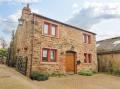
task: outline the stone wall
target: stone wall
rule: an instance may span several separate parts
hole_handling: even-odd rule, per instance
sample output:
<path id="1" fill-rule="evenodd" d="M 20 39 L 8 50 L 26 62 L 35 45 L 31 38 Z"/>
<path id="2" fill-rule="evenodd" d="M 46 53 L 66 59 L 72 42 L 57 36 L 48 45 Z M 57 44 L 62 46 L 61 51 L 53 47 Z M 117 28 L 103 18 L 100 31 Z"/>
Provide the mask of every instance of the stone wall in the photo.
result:
<path id="1" fill-rule="evenodd" d="M 65 59 L 66 51 L 72 51 L 76 52 L 77 56 L 76 60 L 80 60 L 81 61 L 81 65 L 77 65 L 77 72 L 78 72 L 82 69 L 91 69 L 95 71 L 97 71 L 97 65 L 96 50 L 96 46 L 95 48 L 96 43 L 95 34 L 93 34 L 89 32 L 74 28 L 48 19 L 32 14 L 29 8 L 24 8 L 22 12 L 21 20 L 22 18 L 24 21 L 21 27 L 19 24 L 16 32 L 16 55 L 19 56 L 26 56 L 28 57 L 27 74 L 29 77 L 30 71 L 46 71 L 50 73 L 57 71 L 64 73 L 65 73 Z M 58 55 L 57 62 L 48 62 L 50 63 L 41 62 L 41 52 L 42 48 L 52 48 L 57 49 L 58 53 Z M 49 23 L 57 24 L 58 26 L 59 33 L 59 37 L 52 37 L 43 35 L 42 33 L 44 21 L 51 22 Z M 91 53 L 92 55 L 92 63 L 84 63 L 84 53 Z M 91 37 L 91 44 L 87 44 L 83 42 L 83 33 L 86 33 L 90 35 Z"/>
<path id="2" fill-rule="evenodd" d="M 37 17 L 34 17 L 37 24 L 35 24 L 34 29 L 35 29 L 34 34 L 34 50 L 33 61 L 32 68 L 33 66 L 33 71 L 37 70 L 41 71 L 42 70 L 51 72 L 52 71 L 60 71 L 65 72 L 65 65 L 64 67 L 65 57 L 66 51 L 71 50 L 71 51 L 75 51 L 77 54 L 77 60 L 80 60 L 81 62 L 81 64 L 77 66 L 77 72 L 78 72 L 82 69 L 91 69 L 95 71 L 97 71 L 97 67 L 96 52 L 95 43 L 96 45 L 95 37 L 96 36 L 90 33 L 86 32 L 85 32 L 81 30 L 69 27 L 70 26 L 65 26 L 65 25 L 54 22 L 47 19 L 42 18 L 35 16 Z M 53 48 L 58 50 L 58 59 L 56 63 L 41 63 L 40 60 L 41 57 L 40 52 L 42 48 Z M 60 37 L 58 38 L 46 36 L 45 37 L 42 33 L 44 21 L 51 23 L 57 24 L 59 28 L 59 35 Z M 84 63 L 84 53 L 91 53 L 92 55 L 92 63 Z M 91 44 L 87 44 L 83 42 L 83 33 L 87 33 L 87 34 L 91 35 Z M 71 49 L 71 47 L 74 47 L 74 49 Z"/>
<path id="3" fill-rule="evenodd" d="M 15 35 L 16 50 L 16 56 L 28 57 L 27 70 L 27 76 L 29 76 L 30 75 L 31 67 L 32 51 L 32 46 L 33 32 L 32 34 L 33 28 L 32 20 L 33 16 L 32 17 L 31 12 L 29 8 L 23 8 L 22 13 L 22 17 L 21 15 L 20 20 L 22 20 L 22 24 L 18 24 L 18 25 Z"/>

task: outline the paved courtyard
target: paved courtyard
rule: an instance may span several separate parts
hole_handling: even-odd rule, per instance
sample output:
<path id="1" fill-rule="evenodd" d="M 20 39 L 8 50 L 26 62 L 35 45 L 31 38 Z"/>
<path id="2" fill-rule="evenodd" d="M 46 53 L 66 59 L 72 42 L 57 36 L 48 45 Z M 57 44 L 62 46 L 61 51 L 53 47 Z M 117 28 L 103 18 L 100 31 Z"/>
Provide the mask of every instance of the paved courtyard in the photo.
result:
<path id="1" fill-rule="evenodd" d="M 120 77 L 113 76 L 105 74 L 96 74 L 93 76 L 85 77 L 87 76 L 74 75 L 70 75 L 65 77 L 59 78 L 50 78 L 50 79 L 46 81 L 42 81 L 38 82 L 39 81 L 33 81 L 27 78 L 14 70 L 14 69 L 6 67 L 7 66 L 1 65 L 0 66 L 0 89 L 120 89 Z"/>

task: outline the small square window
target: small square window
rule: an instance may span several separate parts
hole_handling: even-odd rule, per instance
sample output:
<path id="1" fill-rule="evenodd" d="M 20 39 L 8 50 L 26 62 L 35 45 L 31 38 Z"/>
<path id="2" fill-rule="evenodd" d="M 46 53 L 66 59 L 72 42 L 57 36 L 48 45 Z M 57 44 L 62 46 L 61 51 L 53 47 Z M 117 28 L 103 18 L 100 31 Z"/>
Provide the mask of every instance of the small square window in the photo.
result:
<path id="1" fill-rule="evenodd" d="M 91 63 L 92 61 L 92 54 L 84 53 L 84 58 L 85 56 L 84 61 L 84 63 Z"/>
<path id="2" fill-rule="evenodd" d="M 44 22 L 43 31 L 42 33 L 44 34 L 42 35 L 46 35 L 52 37 L 59 37 L 59 34 L 58 25 L 50 23 L 51 22 Z"/>
<path id="3" fill-rule="evenodd" d="M 90 44 L 91 42 L 91 36 L 87 34 L 83 34 L 83 42 L 86 43 Z"/>
<path id="4" fill-rule="evenodd" d="M 58 50 L 54 49 L 43 48 L 42 51 L 42 62 L 56 62 L 57 58 L 57 51 Z"/>

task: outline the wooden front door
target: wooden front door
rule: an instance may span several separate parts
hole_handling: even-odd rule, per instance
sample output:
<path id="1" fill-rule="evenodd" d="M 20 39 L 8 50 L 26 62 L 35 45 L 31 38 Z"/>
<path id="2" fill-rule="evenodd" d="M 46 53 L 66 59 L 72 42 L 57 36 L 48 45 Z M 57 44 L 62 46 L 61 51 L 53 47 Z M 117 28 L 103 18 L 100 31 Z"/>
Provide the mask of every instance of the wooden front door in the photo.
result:
<path id="1" fill-rule="evenodd" d="M 75 53 L 73 52 L 67 52 L 66 55 L 65 62 L 66 72 L 71 73 L 76 73 L 76 69 L 75 58 Z"/>

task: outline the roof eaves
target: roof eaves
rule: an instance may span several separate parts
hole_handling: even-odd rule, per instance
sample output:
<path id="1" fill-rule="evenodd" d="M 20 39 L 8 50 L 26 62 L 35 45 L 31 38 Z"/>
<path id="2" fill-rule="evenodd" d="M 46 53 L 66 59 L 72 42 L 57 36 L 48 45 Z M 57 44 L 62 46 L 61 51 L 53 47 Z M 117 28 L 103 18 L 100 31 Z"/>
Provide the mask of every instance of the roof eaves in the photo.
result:
<path id="1" fill-rule="evenodd" d="M 115 50 L 113 51 L 107 51 L 101 52 L 97 52 L 98 55 L 105 54 L 109 54 L 120 53 L 120 50 Z"/>
<path id="2" fill-rule="evenodd" d="M 72 25 L 61 22 L 47 17 L 40 15 L 36 13 L 32 13 L 32 14 L 46 19 L 59 23 L 73 28 L 86 32 L 96 35 L 96 33 L 91 32 L 80 28 Z"/>
<path id="3" fill-rule="evenodd" d="M 98 41 L 97 42 L 97 43 L 102 42 L 109 40 L 116 39 L 120 38 L 120 36 L 116 36 L 118 37 L 114 37 L 102 40 Z"/>

